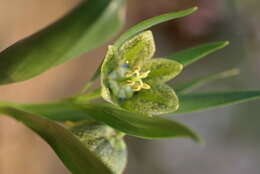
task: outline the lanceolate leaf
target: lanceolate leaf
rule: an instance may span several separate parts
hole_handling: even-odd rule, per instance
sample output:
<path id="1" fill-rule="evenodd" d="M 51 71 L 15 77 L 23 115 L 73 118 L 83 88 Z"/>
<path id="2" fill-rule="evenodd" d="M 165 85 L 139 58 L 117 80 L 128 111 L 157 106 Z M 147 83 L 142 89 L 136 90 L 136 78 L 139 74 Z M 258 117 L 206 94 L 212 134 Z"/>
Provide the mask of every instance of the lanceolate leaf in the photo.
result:
<path id="1" fill-rule="evenodd" d="M 112 174 L 112 172 L 89 150 L 69 131 L 65 128 L 59 124 L 41 117 L 22 111 L 9 107 L 0 107 L 0 113 L 8 115 L 23 123 L 38 134 L 40 136 L 50 145 L 59 157 L 63 162 L 66 167 L 74 174 L 87 174 L 85 173 L 93 174 L 97 173 L 108 174 Z"/>
<path id="2" fill-rule="evenodd" d="M 61 64 L 86 52 L 102 44 L 109 39 L 122 27 L 123 19 L 123 10 L 124 0 L 84 0 L 80 5 L 60 20 L 46 28 L 36 33 L 31 36 L 20 41 L 11 46 L 0 53 L 0 84 L 12 83 L 29 79 L 46 71 L 52 67 Z"/>
<path id="3" fill-rule="evenodd" d="M 238 70 L 240 69 L 232 69 L 223 72 L 211 75 L 210 75 L 193 80 L 187 83 L 181 84 L 183 85 L 179 85 L 176 87 L 174 87 L 175 91 L 178 93 L 187 93 L 192 91 L 198 88 L 208 84 L 215 81 L 231 77 L 238 75 L 240 71 Z"/>
<path id="4" fill-rule="evenodd" d="M 171 20 L 179 18 L 184 17 L 191 14 L 199 8 L 196 7 L 191 8 L 186 10 L 170 13 L 167 13 L 162 15 L 151 18 L 143 21 L 134 26 L 120 36 L 120 38 L 113 44 L 118 47 L 119 47 L 127 40 L 139 33 L 155 25 Z"/>
<path id="5" fill-rule="evenodd" d="M 182 137 L 187 138 L 191 138 L 196 141 L 199 141 L 199 137 L 188 128 L 181 124 L 172 120 L 169 120 L 157 117 L 151 117 L 134 113 L 121 110 L 116 108 L 111 105 L 105 104 L 87 104 L 85 105 L 81 105 L 81 109 L 87 114 L 93 118 L 106 124 L 116 129 L 129 135 L 144 138 L 177 138 Z"/>
<path id="6" fill-rule="evenodd" d="M 217 43 L 206 44 L 198 46 L 193 48 L 178 52 L 167 57 L 168 58 L 174 60 L 175 60 L 180 63 L 184 65 L 185 66 L 187 66 L 191 64 L 212 53 L 222 48 L 223 48 L 229 44 L 229 42 L 215 42 Z"/>
<path id="7" fill-rule="evenodd" d="M 240 103 L 258 99 L 260 99 L 260 91 L 237 91 L 235 92 L 219 92 L 200 94 L 182 94 L 178 95 L 179 97 L 180 103 L 180 107 L 177 111 L 177 112 L 172 113 L 171 115 L 176 114 L 188 113 L 198 111 L 205 110 L 227 105 Z"/>
<path id="8" fill-rule="evenodd" d="M 75 104 L 67 102 L 61 102 L 61 103 L 30 105 L 18 105 L 2 103 L 2 106 L 16 108 L 22 111 L 41 116 L 46 117 L 50 119 L 62 122 L 67 121 L 73 121 L 86 119 L 90 117 L 93 118 L 129 135 L 145 138 L 175 138 L 182 137 L 191 138 L 197 141 L 199 140 L 197 136 L 188 128 L 177 122 L 157 117 L 151 117 L 143 115 L 125 111 L 118 109 L 109 104 L 102 104 L 98 103 L 92 104 Z"/>
<path id="9" fill-rule="evenodd" d="M 209 109 L 213 109 L 222 106 L 246 102 L 254 100 L 260 99 L 260 90 L 254 91 L 246 91 L 224 92 L 216 92 L 197 94 L 178 94 L 180 105 L 179 109 L 175 112 L 174 112 L 169 115 L 189 113 L 197 111 L 201 111 Z M 80 105 L 69 101 L 62 101 L 64 102 L 59 102 L 47 104 L 16 105 L 12 104 L 0 103 L 5 106 L 11 106 L 25 111 L 43 116 L 49 119 L 61 122 L 68 121 L 66 120 L 73 121 L 82 120 L 90 116 L 83 110 L 78 107 L 82 105 Z M 73 117 L 71 116 L 73 113 Z"/>

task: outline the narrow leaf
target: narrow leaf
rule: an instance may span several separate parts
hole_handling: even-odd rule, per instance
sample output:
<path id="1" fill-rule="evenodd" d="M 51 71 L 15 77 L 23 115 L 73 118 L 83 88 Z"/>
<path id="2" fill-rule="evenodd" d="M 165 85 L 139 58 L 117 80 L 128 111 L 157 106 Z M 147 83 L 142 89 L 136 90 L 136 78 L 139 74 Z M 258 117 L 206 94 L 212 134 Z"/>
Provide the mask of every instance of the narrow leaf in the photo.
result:
<path id="1" fill-rule="evenodd" d="M 4 84 L 17 82 L 29 79 L 46 71 L 50 68 L 63 63 L 74 58 L 99 46 L 109 39 L 122 27 L 123 21 L 122 22 L 124 0 L 87 0 L 89 1 L 84 1 L 67 15 L 55 23 L 40 31 L 14 44 L 0 53 L 0 84 Z"/>
<path id="2" fill-rule="evenodd" d="M 180 108 L 175 112 L 170 115 L 177 114 L 188 113 L 198 111 L 210 109 L 215 108 L 222 106 L 226 106 L 227 105 L 240 103 L 258 99 L 260 99 L 260 91 L 238 91 L 234 92 L 219 92 L 200 94 L 181 94 L 177 96 L 179 96 L 180 104 Z"/>
<path id="3" fill-rule="evenodd" d="M 179 138 L 177 137 L 191 138 L 196 141 L 200 141 L 199 140 L 198 136 L 192 131 L 188 128 L 181 124 L 172 120 L 169 120 L 157 117 L 151 117 L 121 110 L 116 108 L 111 105 L 106 104 L 102 104 L 92 104 L 82 105 L 81 108 L 85 113 L 93 118 L 110 126 L 120 131 L 133 136 L 152 139 L 157 138 Z"/>
<path id="4" fill-rule="evenodd" d="M 186 10 L 170 13 L 168 13 L 158 16 L 145 20 L 132 27 L 120 36 L 120 38 L 113 44 L 118 47 L 119 47 L 127 40 L 139 33 L 155 25 L 175 19 L 179 18 L 184 17 L 191 14 L 199 8 L 196 7 L 191 8 Z"/>
<path id="5" fill-rule="evenodd" d="M 239 69 L 232 69 L 223 72 L 211 75 L 210 75 L 196 79 L 178 86 L 174 88 L 177 93 L 187 93 L 192 91 L 203 86 L 216 81 L 219 80 L 235 76 L 239 74 Z"/>
<path id="6" fill-rule="evenodd" d="M 133 136 L 145 138 L 175 138 L 182 137 L 191 138 L 194 140 L 199 141 L 199 138 L 190 129 L 175 121 L 157 117 L 149 117 L 145 115 L 129 112 L 116 108 L 109 104 L 99 103 L 91 104 L 77 103 L 77 104 L 67 101 L 65 102 L 49 104 L 25 105 L 17 105 L 0 103 L 6 107 L 17 108 L 22 111 L 48 118 L 54 120 L 62 122 L 66 121 L 70 121 L 83 120 L 91 117 L 96 120 L 104 123 L 120 131 Z"/>
<path id="7" fill-rule="evenodd" d="M 201 45 L 196 47 L 192 48 L 182 51 L 179 52 L 171 55 L 166 58 L 168 58 L 174 60 L 175 60 L 180 63 L 184 65 L 185 66 L 187 66 L 193 63 L 210 54 L 222 48 L 223 48 L 229 44 L 229 42 L 225 41 L 227 42 L 219 42 L 208 44 Z"/>
<path id="8" fill-rule="evenodd" d="M 0 107 L 0 113 L 5 114 L 14 118 L 19 121 L 23 122 L 27 126 L 34 131 L 46 141 L 53 149 L 59 157 L 63 162 L 66 167 L 74 174 L 99 173 L 109 174 L 112 173 L 93 153 L 89 150 L 69 131 L 61 125 L 54 122 L 38 116 L 22 111 L 9 107 Z"/>

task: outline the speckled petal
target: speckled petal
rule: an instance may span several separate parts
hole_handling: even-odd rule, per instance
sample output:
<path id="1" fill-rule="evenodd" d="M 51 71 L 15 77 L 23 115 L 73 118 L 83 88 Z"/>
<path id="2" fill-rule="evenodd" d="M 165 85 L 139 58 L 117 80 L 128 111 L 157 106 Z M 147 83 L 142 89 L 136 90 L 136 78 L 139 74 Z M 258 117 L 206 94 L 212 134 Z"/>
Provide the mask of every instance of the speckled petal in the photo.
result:
<path id="1" fill-rule="evenodd" d="M 176 111 L 178 109 L 179 105 L 178 97 L 176 95 L 173 89 L 168 86 L 169 85 L 163 84 L 157 84 L 153 86 L 148 90 L 144 89 L 138 92 L 131 98 L 127 100 L 121 102 L 120 105 L 123 108 L 130 111 L 137 112 L 144 114 L 155 115 L 163 114 Z"/>
<path id="2" fill-rule="evenodd" d="M 125 62 L 128 62 L 130 67 L 133 67 L 137 65 L 142 65 L 145 59 L 146 60 L 152 58 L 155 52 L 155 45 L 152 32 L 150 31 L 146 31 L 141 33 L 129 40 L 124 43 L 119 49 L 119 51 L 120 59 Z"/>
<path id="3" fill-rule="evenodd" d="M 108 50 L 101 68 L 101 94 L 104 99 L 109 102 L 113 103 L 111 93 L 109 89 L 109 77 L 113 78 L 113 71 L 117 66 L 118 68 L 118 61 L 117 52 L 117 48 L 113 46 L 109 46 L 108 49 Z"/>
<path id="4" fill-rule="evenodd" d="M 162 83 L 170 80 L 177 76 L 182 70 L 183 69 L 183 65 L 175 61 L 167 59 L 161 58 L 155 58 L 157 59 L 153 59 L 146 62 L 142 68 L 142 71 L 150 71 L 149 75 L 143 81 L 149 84 L 152 83 Z"/>

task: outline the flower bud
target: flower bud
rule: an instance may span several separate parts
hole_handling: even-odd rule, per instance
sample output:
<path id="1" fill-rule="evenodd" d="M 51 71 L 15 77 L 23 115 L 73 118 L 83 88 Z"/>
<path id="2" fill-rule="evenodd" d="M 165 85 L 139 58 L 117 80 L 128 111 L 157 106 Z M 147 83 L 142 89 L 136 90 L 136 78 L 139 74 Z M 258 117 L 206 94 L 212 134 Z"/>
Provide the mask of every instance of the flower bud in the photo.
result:
<path id="1" fill-rule="evenodd" d="M 121 174 L 123 171 L 126 165 L 127 161 L 127 152 L 125 143 L 123 139 L 123 133 L 121 133 L 116 131 L 112 128 L 104 124 L 98 122 L 90 119 L 78 124 L 77 124 L 70 128 L 70 129 L 73 133 L 90 151 L 94 152 L 101 161 L 115 174 Z"/>

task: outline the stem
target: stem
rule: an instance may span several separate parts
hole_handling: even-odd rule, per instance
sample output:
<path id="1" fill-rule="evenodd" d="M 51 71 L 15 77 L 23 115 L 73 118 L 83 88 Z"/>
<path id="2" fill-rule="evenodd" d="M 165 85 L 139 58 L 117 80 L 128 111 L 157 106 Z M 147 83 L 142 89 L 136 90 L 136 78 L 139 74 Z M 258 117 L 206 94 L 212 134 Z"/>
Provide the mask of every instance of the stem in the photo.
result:
<path id="1" fill-rule="evenodd" d="M 93 86 L 94 82 L 96 81 L 100 74 L 101 69 L 101 65 L 99 65 L 99 66 L 95 73 L 92 77 L 88 83 L 86 83 L 84 87 L 80 90 L 79 95 L 79 96 L 85 94 L 88 89 Z"/>
<path id="2" fill-rule="evenodd" d="M 90 93 L 89 93 L 85 95 L 76 97 L 76 101 L 79 102 L 83 102 L 83 103 L 90 100 L 97 99 L 101 97 L 101 88 L 98 88 L 96 89 Z"/>

